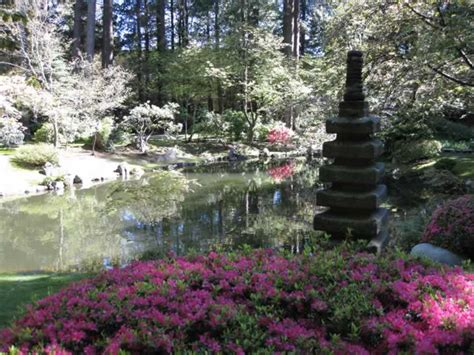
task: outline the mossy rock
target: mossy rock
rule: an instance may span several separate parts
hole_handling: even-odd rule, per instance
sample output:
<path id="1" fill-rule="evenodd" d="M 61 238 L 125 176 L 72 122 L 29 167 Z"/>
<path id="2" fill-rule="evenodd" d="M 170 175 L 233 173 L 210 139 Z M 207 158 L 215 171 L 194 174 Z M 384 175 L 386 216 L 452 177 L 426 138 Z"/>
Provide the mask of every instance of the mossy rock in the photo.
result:
<path id="1" fill-rule="evenodd" d="M 410 163 L 426 159 L 432 158 L 438 155 L 441 151 L 442 145 L 439 141 L 435 140 L 417 140 L 415 141 L 399 141 L 394 145 L 394 149 L 392 155 L 393 159 L 398 163 Z"/>

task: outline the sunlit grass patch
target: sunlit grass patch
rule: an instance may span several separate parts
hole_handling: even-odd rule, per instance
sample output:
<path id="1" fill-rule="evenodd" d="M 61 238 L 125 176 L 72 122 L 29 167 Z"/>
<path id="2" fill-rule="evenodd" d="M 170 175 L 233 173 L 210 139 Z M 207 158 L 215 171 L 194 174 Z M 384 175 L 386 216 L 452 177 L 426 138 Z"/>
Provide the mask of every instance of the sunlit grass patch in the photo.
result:
<path id="1" fill-rule="evenodd" d="M 91 275 L 85 274 L 62 274 L 40 273 L 38 274 L 0 274 L 0 328 L 7 326 L 14 318 L 22 314 L 25 306 L 39 299 L 56 292 L 70 283 Z"/>

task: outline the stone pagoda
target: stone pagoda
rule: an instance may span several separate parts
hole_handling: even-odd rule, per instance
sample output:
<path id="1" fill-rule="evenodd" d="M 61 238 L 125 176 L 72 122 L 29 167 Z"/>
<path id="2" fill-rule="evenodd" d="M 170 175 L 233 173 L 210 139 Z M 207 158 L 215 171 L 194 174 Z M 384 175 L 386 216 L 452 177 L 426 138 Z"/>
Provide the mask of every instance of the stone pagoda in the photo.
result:
<path id="1" fill-rule="evenodd" d="M 317 192 L 317 205 L 330 208 L 314 217 L 314 229 L 327 232 L 334 238 L 343 238 L 349 235 L 353 237 L 370 240 L 369 247 L 379 253 L 388 239 L 387 223 L 388 217 L 388 210 L 379 207 L 387 195 L 387 187 L 380 183 L 384 173 L 384 164 L 375 161 L 383 153 L 383 143 L 372 135 L 380 129 L 380 121 L 378 117 L 370 116 L 368 104 L 365 99 L 362 81 L 362 70 L 363 60 L 362 53 L 358 51 L 349 51 L 347 57 L 347 73 L 344 99 L 339 105 L 339 113 L 338 117 L 327 119 L 326 128 L 327 133 L 337 134 L 335 141 L 325 142 L 323 146 L 323 156 L 333 160 L 332 165 L 325 165 L 320 168 L 320 182 L 331 183 L 330 188 Z"/>

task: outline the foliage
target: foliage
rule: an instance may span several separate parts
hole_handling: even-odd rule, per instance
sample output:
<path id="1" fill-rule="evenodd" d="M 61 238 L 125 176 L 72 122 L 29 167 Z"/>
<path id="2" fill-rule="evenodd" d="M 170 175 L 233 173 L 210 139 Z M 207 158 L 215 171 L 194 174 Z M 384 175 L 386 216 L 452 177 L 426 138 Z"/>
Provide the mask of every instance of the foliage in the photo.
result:
<path id="1" fill-rule="evenodd" d="M 32 168 L 37 168 L 42 167 L 48 162 L 55 165 L 59 164 L 59 158 L 57 150 L 51 145 L 43 143 L 38 144 L 25 145 L 18 148 L 15 153 L 11 159 L 11 161 L 21 166 Z"/>
<path id="2" fill-rule="evenodd" d="M 452 122 L 448 120 L 439 118 L 440 119 L 434 119 L 429 122 L 429 124 L 438 137 L 452 141 L 457 142 L 467 141 L 471 140 L 474 135 L 474 128 L 461 123 L 456 122 Z"/>
<path id="3" fill-rule="evenodd" d="M 46 122 L 43 124 L 34 132 L 33 139 L 35 142 L 48 143 L 53 143 L 54 139 L 54 130 L 53 125 L 48 122 Z"/>
<path id="4" fill-rule="evenodd" d="M 180 205 L 184 198 L 184 194 L 189 188 L 189 183 L 185 176 L 177 172 L 171 171 L 164 171 L 143 178 L 137 181 L 129 181 L 125 183 L 117 183 L 111 186 L 110 192 L 107 197 L 107 207 L 109 211 L 124 210 L 131 214 L 134 219 L 141 223 L 153 225 L 159 222 L 164 218 L 168 218 L 175 215 L 179 211 Z"/>
<path id="5" fill-rule="evenodd" d="M 465 195 L 456 199 L 447 202 L 435 210 L 422 236 L 422 240 L 447 249 L 459 254 L 474 258 L 474 197 L 471 195 Z"/>
<path id="6" fill-rule="evenodd" d="M 247 123 L 245 117 L 244 113 L 240 111 L 230 110 L 226 110 L 223 115 L 224 122 L 228 124 L 224 127 L 227 127 L 227 136 L 234 140 L 240 140 L 245 132 L 248 132 L 249 128 Z"/>
<path id="7" fill-rule="evenodd" d="M 53 127 L 53 142 L 56 146 L 62 142 L 67 143 L 85 134 L 95 134 L 103 117 L 121 106 L 122 102 L 128 97 L 129 90 L 125 87 L 131 75 L 118 66 L 112 66 L 102 70 L 98 62 L 92 63 L 84 62 L 79 59 L 73 62 L 67 59 L 67 52 L 58 24 L 67 13 L 65 7 L 51 15 L 39 1 L 18 4 L 19 10 L 27 19 L 26 23 L 8 20 L 2 28 L 18 45 L 11 55 L 21 60 L 10 64 L 16 69 L 10 76 L 0 76 L 0 82 L 6 86 L 2 89 L 9 100 L 22 109 L 24 117 L 32 116 L 32 121 L 48 121 Z"/>
<path id="8" fill-rule="evenodd" d="M 9 117 L 5 116 L 0 117 L 0 144 L 9 147 L 21 144 L 24 138 L 24 128 L 21 123 L 14 118 Z"/>
<path id="9" fill-rule="evenodd" d="M 110 139 L 114 126 L 114 122 L 112 117 L 105 117 L 99 124 L 99 126 L 95 135 L 95 141 L 96 139 L 95 145 L 97 149 L 102 150 L 106 150 L 110 148 L 111 144 Z"/>
<path id="10" fill-rule="evenodd" d="M 242 255 L 210 253 L 206 256 L 169 258 L 159 261 L 134 263 L 127 267 L 103 273 L 95 278 L 82 281 L 40 301 L 10 328 L 2 332 L 0 350 L 6 351 L 13 345 L 24 351 L 117 352 L 122 351 L 181 352 L 185 351 L 220 352 L 325 352 L 370 354 L 402 351 L 424 353 L 468 351 L 473 341 L 473 275 L 458 269 L 437 269 L 395 256 L 380 258 L 341 247 L 331 251 L 316 250 L 313 255 L 284 257 L 271 251 L 261 250 Z"/>
<path id="11" fill-rule="evenodd" d="M 141 104 L 135 107 L 131 110 L 129 115 L 124 118 L 123 126 L 135 133 L 138 147 L 144 154 L 147 150 L 147 144 L 152 135 L 158 133 L 161 129 L 165 134 L 172 135 L 178 133 L 181 129 L 181 124 L 174 124 L 174 117 L 177 111 L 178 105 L 173 103 L 169 103 L 161 107 L 148 103 Z"/>
<path id="12" fill-rule="evenodd" d="M 5 89 L 1 87 L 2 83 L 0 80 L 0 145 L 6 146 L 8 147 L 21 144 L 24 138 L 24 129 L 23 125 L 19 121 L 21 114 L 7 98 L 4 94 L 5 93 Z"/>
<path id="13" fill-rule="evenodd" d="M 436 157 L 440 153 L 441 149 L 441 143 L 435 140 L 429 140 L 407 141 L 403 140 L 398 142 L 394 145 L 394 149 L 392 153 L 392 157 L 399 163 L 409 163 L 418 161 L 424 159 Z"/>
<path id="14" fill-rule="evenodd" d="M 443 158 L 439 160 L 434 164 L 434 168 L 440 170 L 447 170 L 452 171 L 453 169 L 456 165 L 456 161 L 453 159 L 445 158 Z"/>
<path id="15" fill-rule="evenodd" d="M 463 130 L 457 130 L 451 134 L 442 127 L 451 128 L 451 124 L 444 119 L 447 108 L 455 107 L 458 112 L 467 113 L 472 112 L 472 48 L 468 45 L 473 39 L 472 21 L 473 3 L 468 1 L 447 2 L 425 1 L 398 1 L 390 2 L 368 1 L 343 1 L 337 3 L 331 10 L 331 15 L 325 18 L 322 24 L 326 41 L 320 67 L 330 69 L 326 74 L 321 74 L 325 81 L 323 93 L 334 93 L 329 97 L 333 106 L 342 92 L 329 89 L 330 84 L 339 88 L 344 76 L 343 72 L 345 53 L 348 49 L 356 48 L 364 52 L 365 67 L 364 74 L 367 95 L 372 111 L 382 116 L 388 150 L 392 151 L 393 143 L 399 140 L 433 139 L 433 135 L 456 135 L 458 140 Z"/>

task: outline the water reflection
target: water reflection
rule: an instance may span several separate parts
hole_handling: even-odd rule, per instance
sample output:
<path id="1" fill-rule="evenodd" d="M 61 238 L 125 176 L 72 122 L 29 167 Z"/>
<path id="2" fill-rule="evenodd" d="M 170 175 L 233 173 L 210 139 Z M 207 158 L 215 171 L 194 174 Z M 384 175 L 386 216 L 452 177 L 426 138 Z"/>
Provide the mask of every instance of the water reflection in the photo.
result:
<path id="1" fill-rule="evenodd" d="M 222 165 L 185 171 L 181 174 L 167 172 L 147 176 L 138 181 L 119 182 L 65 194 L 36 196 L 0 204 L 0 272 L 47 270 L 60 271 L 110 266 L 117 263 L 124 263 L 149 251 L 160 253 L 174 252 L 179 255 L 195 251 L 203 251 L 218 245 L 231 248 L 245 243 L 257 247 L 268 247 L 285 244 L 295 244 L 294 238 L 302 238 L 311 231 L 311 221 L 314 210 L 318 168 L 301 162 L 287 162 L 278 164 L 248 164 Z"/>

